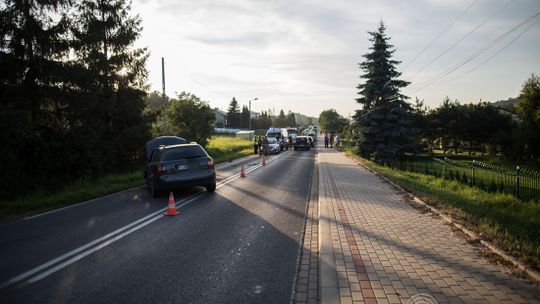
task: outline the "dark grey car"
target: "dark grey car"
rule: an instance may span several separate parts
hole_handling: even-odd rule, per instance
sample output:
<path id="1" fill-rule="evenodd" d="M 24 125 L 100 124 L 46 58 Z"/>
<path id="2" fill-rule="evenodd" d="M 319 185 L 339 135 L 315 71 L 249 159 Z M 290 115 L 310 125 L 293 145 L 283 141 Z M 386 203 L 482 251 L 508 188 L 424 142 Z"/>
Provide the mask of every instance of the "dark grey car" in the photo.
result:
<path id="1" fill-rule="evenodd" d="M 185 144 L 162 146 L 155 148 L 151 154 L 151 158 L 145 169 L 145 176 L 147 184 L 153 197 L 157 197 L 161 192 L 171 190 L 178 187 L 191 186 L 204 186 L 208 192 L 214 192 L 216 188 L 216 174 L 214 166 L 214 161 L 200 145 L 193 143 Z"/>
<path id="2" fill-rule="evenodd" d="M 297 136 L 294 145 L 294 149 L 295 151 L 301 148 L 303 148 L 309 150 L 310 150 L 310 144 L 307 136 Z"/>

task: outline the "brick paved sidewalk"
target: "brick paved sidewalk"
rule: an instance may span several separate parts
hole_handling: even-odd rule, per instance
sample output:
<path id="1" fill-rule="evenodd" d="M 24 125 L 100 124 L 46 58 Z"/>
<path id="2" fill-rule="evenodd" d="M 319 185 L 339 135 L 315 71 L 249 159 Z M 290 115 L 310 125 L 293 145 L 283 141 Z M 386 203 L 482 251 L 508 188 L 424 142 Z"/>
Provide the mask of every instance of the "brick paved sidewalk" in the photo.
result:
<path id="1" fill-rule="evenodd" d="M 336 150 L 320 148 L 318 152 L 319 170 L 320 291 L 321 303 L 540 303 L 540 292 L 538 287 L 507 274 L 498 266 L 491 264 L 479 255 L 477 248 L 453 233 L 452 228 L 437 217 L 421 213 L 403 200 L 404 195 Z"/>

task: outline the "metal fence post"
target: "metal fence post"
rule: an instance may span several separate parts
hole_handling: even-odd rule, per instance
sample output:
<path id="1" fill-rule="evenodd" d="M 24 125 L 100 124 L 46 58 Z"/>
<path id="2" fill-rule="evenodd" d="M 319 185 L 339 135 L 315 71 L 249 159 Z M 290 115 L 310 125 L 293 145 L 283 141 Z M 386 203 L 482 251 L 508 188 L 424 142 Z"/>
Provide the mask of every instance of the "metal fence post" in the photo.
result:
<path id="1" fill-rule="evenodd" d="M 516 168 L 516 197 L 519 198 L 520 198 L 520 194 L 519 190 L 520 184 L 520 168 L 518 165 Z"/>
<path id="2" fill-rule="evenodd" d="M 443 177 L 446 178 L 447 166 L 447 157 L 444 157 L 444 162 L 443 173 Z"/>
<path id="3" fill-rule="evenodd" d="M 475 183 L 475 169 L 474 171 L 475 164 L 475 160 L 473 160 L 472 163 L 471 167 L 472 171 L 472 175 L 471 173 L 472 177 L 471 183 L 474 187 Z"/>

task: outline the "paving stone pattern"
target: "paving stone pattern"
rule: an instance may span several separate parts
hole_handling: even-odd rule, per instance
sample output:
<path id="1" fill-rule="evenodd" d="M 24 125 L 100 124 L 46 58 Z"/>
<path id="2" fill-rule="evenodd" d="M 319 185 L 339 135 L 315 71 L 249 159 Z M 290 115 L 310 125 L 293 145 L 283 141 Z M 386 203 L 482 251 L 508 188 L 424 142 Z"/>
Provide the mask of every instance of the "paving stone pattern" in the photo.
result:
<path id="1" fill-rule="evenodd" d="M 453 232 L 451 227 L 438 218 L 418 211 L 404 201 L 403 194 L 335 149 L 320 148 L 318 156 L 319 164 L 320 191 L 330 201 L 328 205 L 331 222 L 331 229 L 341 303 L 540 303 L 540 292 L 537 286 L 509 275 L 499 266 L 492 264 L 478 254 L 478 249 Z M 308 237 L 314 238 L 312 229 Z"/>

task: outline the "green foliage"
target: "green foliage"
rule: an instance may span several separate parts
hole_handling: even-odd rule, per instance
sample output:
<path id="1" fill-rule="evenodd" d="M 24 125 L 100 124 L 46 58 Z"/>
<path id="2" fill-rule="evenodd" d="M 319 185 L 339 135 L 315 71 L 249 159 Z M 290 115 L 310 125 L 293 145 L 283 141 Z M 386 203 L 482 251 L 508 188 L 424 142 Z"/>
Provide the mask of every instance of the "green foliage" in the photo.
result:
<path id="1" fill-rule="evenodd" d="M 461 178 L 461 182 L 464 184 L 467 184 L 468 186 L 469 182 L 468 178 L 467 176 L 465 172 L 464 172 Z"/>
<path id="2" fill-rule="evenodd" d="M 345 128 L 348 124 L 347 119 L 343 117 L 334 109 L 327 109 L 329 110 L 322 111 L 319 116 L 319 123 L 322 131 L 332 133 L 342 132 L 343 128 Z"/>
<path id="3" fill-rule="evenodd" d="M 520 129 L 521 133 L 520 135 L 523 146 L 523 151 L 536 160 L 540 155 L 540 78 L 534 74 L 532 74 L 523 85 L 521 92 L 518 98 L 518 102 L 516 106 L 517 113 L 522 120 L 522 124 Z"/>
<path id="4" fill-rule="evenodd" d="M 249 127 L 250 112 L 248 107 L 244 105 L 242 108 L 241 117 L 241 128 L 248 129 Z"/>
<path id="5" fill-rule="evenodd" d="M 33 214 L 50 210 L 82 202 L 143 184 L 142 168 L 127 173 L 108 175 L 96 179 L 86 178 L 81 179 L 59 190 L 42 192 L 42 190 L 30 189 L 30 193 L 15 200 L 5 201 L 0 201 L 0 220 L 13 219 L 25 214 Z"/>
<path id="6" fill-rule="evenodd" d="M 282 128 L 287 126 L 287 117 L 286 117 L 284 112 L 283 109 L 281 109 L 278 116 L 273 120 L 272 125 L 274 127 Z"/>
<path id="7" fill-rule="evenodd" d="M 207 102 L 202 101 L 196 96 L 190 93 L 182 92 L 174 99 L 170 100 L 167 110 L 167 116 L 170 127 L 171 133 L 172 134 L 182 137 L 189 141 L 195 141 L 205 147 L 214 129 L 215 116 Z"/>
<path id="8" fill-rule="evenodd" d="M 267 129 L 271 127 L 272 125 L 272 120 L 270 115 L 266 111 L 262 111 L 258 118 L 252 120 L 252 127 L 255 129 Z"/>
<path id="9" fill-rule="evenodd" d="M 233 97 L 230 103 L 227 114 L 227 127 L 232 128 L 240 128 L 241 126 L 241 115 L 239 106 L 237 100 Z"/>
<path id="10" fill-rule="evenodd" d="M 0 8 L 2 19 L 0 27 L 0 97 L 3 103 L 0 109 L 0 139 L 3 143 L 0 152 L 0 178 L 11 188 L 1 187 L 0 198 L 13 199 L 27 187 L 37 189 L 55 189 L 80 178 L 98 176 L 136 162 L 143 156 L 142 148 L 148 136 L 148 125 L 142 114 L 146 95 L 146 50 L 132 48 L 141 30 L 139 17 L 129 17 L 130 6 L 123 1 L 7 1 Z"/>
<path id="11" fill-rule="evenodd" d="M 399 93 L 400 89 L 405 87 L 410 83 L 396 79 L 402 74 L 395 69 L 400 62 L 391 59 L 394 52 L 393 47 L 389 42 L 390 38 L 386 36 L 384 23 L 381 21 L 377 32 L 368 32 L 371 37 L 369 40 L 373 43 L 370 48 L 371 52 L 363 55 L 366 60 L 358 65 L 365 73 L 360 76 L 365 82 L 357 86 L 359 98 L 358 97 L 357 102 L 363 105 L 363 110 L 370 110 L 379 103 L 383 103 L 390 100 L 405 100 L 407 97 Z"/>
<path id="12" fill-rule="evenodd" d="M 286 126 L 289 127 L 293 127 L 297 125 L 296 120 L 295 114 L 289 110 L 286 119 Z"/>
<path id="13" fill-rule="evenodd" d="M 513 121 L 511 116 L 488 103 L 466 104 L 461 104 L 456 100 L 452 102 L 447 96 L 440 106 L 432 110 L 426 111 L 427 110 L 420 111 L 416 109 L 419 105 L 418 103 L 415 107 L 414 114 L 417 125 L 421 126 L 420 131 L 421 138 L 429 148 L 431 152 L 436 144 L 443 149 L 443 154 L 447 153 L 452 147 L 456 155 L 460 148 L 466 147 L 470 155 L 473 153 L 473 149 L 480 149 L 482 155 L 487 151 L 492 154 L 496 154 L 498 148 L 506 155 L 512 154 L 516 125 Z"/>
<path id="14" fill-rule="evenodd" d="M 360 138 L 359 151 L 363 156 L 374 157 L 377 162 L 388 164 L 393 164 L 403 157 L 404 153 L 417 151 L 417 144 L 413 138 L 415 130 L 411 106 L 404 100 L 408 98 L 400 93 L 400 89 L 405 87 L 410 83 L 397 79 L 401 75 L 396 68 L 399 62 L 391 59 L 394 51 L 389 43 L 390 38 L 386 36 L 384 25 L 381 21 L 377 32 L 368 32 L 371 36 L 370 41 L 374 44 L 370 48 L 371 52 L 364 55 L 365 61 L 359 64 L 364 73 L 360 77 L 365 81 L 357 87 L 360 96 L 357 100 L 364 108 L 355 115 L 356 123 L 360 129 Z"/>

